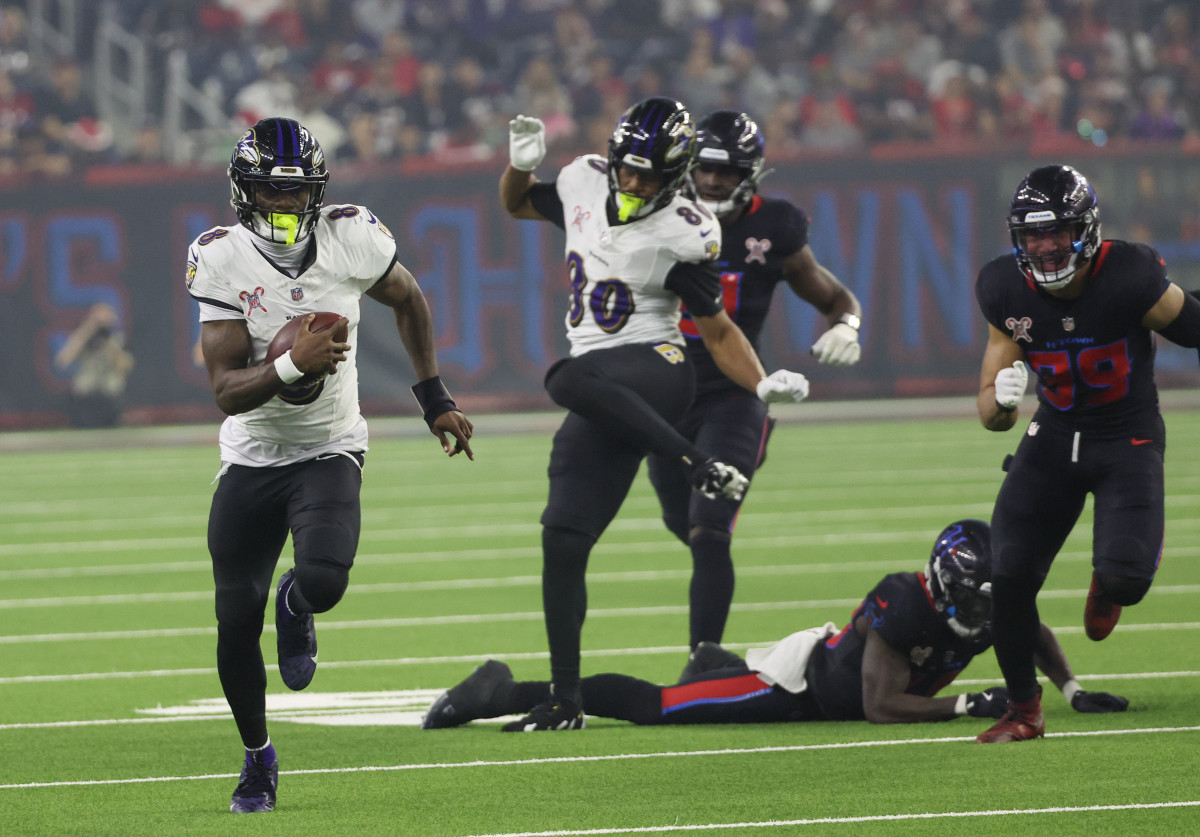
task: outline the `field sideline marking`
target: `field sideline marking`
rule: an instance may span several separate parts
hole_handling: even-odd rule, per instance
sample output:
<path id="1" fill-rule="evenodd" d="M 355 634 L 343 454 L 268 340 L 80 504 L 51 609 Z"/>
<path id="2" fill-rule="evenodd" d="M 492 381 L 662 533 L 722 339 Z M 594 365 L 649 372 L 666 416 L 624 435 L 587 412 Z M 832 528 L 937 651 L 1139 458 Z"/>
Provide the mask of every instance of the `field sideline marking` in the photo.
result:
<path id="1" fill-rule="evenodd" d="M 659 826 L 625 827 L 529 832 L 509 832 L 472 835 L 470 837 L 582 837 L 586 835 L 631 834 L 721 830 L 736 828 L 770 828 L 825 824 L 845 824 L 898 821 L 1024 815 L 1158 809 L 1200 806 L 1200 800 L 1187 801 L 1079 806 L 1061 806 L 1033 809 L 1003 809 L 957 812 L 931 812 L 915 814 L 869 815 L 853 817 L 834 817 L 730 823 Z"/>
<path id="2" fill-rule="evenodd" d="M 608 755 L 575 756 L 440 763 L 428 763 L 332 768 L 320 768 L 280 771 L 281 776 L 305 776 L 417 770 L 607 762 L 634 759 L 680 758 L 703 756 L 744 755 L 866 748 L 903 745 L 975 742 L 975 735 L 950 737 L 840 742 L 825 744 L 785 745 L 764 747 L 711 749 L 691 751 L 667 751 L 648 753 L 625 753 Z M 104 779 L 0 784 L 0 790 L 29 788 L 74 787 L 238 778 L 238 772 L 189 776 L 168 776 L 121 779 Z M 1139 734 L 1157 734 L 1187 732 L 1200 732 L 1200 726 L 1160 727 L 1116 730 L 1081 731 L 1045 734 L 1047 739 Z"/>

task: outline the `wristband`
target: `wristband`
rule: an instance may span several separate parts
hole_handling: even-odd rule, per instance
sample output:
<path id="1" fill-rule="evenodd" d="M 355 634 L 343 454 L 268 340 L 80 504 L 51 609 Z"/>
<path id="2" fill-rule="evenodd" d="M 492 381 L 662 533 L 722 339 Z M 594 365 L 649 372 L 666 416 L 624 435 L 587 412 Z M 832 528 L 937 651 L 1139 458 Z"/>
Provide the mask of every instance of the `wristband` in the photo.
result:
<path id="1" fill-rule="evenodd" d="M 1061 691 L 1068 704 L 1071 704 L 1075 695 L 1080 692 L 1083 691 L 1080 685 L 1075 679 L 1071 679 L 1061 687 Z"/>
<path id="2" fill-rule="evenodd" d="M 410 387 L 423 413 L 423 418 L 432 431 L 437 418 L 444 413 L 458 410 L 455 402 L 446 389 L 439 376 L 434 376 Z"/>
<path id="3" fill-rule="evenodd" d="M 305 374 L 293 362 L 290 349 L 274 361 L 274 367 L 277 374 L 284 384 L 291 384 L 300 380 Z"/>
<path id="4" fill-rule="evenodd" d="M 954 709 L 955 714 L 962 717 L 968 713 L 967 705 L 968 701 L 968 695 L 964 693 L 958 696 Z"/>

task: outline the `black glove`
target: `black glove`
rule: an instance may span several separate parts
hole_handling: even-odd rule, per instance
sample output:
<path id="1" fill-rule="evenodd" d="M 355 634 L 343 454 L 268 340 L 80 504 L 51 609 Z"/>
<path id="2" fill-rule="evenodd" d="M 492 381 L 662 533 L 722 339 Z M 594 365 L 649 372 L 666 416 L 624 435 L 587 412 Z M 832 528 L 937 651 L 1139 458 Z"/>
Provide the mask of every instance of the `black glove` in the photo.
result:
<path id="1" fill-rule="evenodd" d="M 966 706 L 967 714 L 974 717 L 999 719 L 1005 714 L 1008 708 L 1008 690 L 1004 687 L 994 687 L 979 693 L 968 693 Z"/>
<path id="2" fill-rule="evenodd" d="M 1073 695 L 1071 705 L 1075 711 L 1083 713 L 1102 713 L 1123 712 L 1128 708 L 1129 702 L 1127 698 L 1105 692 L 1090 692 L 1080 690 Z"/>

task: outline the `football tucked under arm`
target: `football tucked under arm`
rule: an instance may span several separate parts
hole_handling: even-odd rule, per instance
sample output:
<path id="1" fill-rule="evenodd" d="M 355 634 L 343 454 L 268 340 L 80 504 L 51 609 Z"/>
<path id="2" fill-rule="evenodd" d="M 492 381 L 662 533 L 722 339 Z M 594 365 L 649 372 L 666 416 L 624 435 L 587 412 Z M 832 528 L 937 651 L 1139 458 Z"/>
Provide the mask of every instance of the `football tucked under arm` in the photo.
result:
<path id="1" fill-rule="evenodd" d="M 290 353 L 294 345 L 298 332 L 308 315 L 304 314 L 292 318 L 279 330 L 269 345 L 265 360 L 265 364 L 275 364 L 282 380 L 287 384 L 298 383 L 311 383 L 321 379 L 322 375 L 302 372 L 291 359 Z M 334 342 L 344 343 L 348 338 L 348 324 L 341 315 L 331 312 L 316 312 L 308 329 L 310 333 L 320 333 L 334 328 L 332 338 Z"/>

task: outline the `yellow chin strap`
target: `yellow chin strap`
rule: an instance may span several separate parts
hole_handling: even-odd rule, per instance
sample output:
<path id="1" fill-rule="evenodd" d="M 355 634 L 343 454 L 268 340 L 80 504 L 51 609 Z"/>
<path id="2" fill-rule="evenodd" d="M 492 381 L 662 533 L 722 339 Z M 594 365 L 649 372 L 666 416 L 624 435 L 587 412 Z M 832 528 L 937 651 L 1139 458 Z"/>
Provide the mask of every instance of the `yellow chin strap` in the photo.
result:
<path id="1" fill-rule="evenodd" d="M 645 199 L 619 192 L 618 191 L 617 198 L 618 219 L 623 222 L 628 221 L 639 210 L 645 205 Z"/>
<path id="2" fill-rule="evenodd" d="M 278 213 L 270 213 L 266 216 L 268 221 L 275 229 L 286 231 L 286 245 L 295 244 L 299 221 L 299 216 L 294 214 Z"/>

